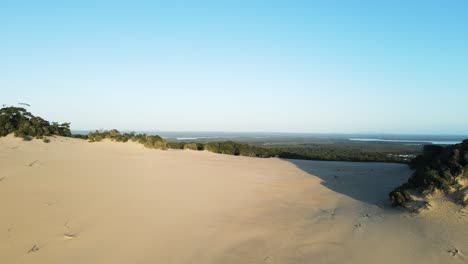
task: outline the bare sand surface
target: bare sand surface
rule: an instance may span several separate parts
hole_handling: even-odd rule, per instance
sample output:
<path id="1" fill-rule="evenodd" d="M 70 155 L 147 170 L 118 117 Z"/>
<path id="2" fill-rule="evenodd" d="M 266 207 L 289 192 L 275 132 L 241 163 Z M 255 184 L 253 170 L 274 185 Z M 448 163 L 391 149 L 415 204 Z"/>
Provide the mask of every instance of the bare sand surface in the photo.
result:
<path id="1" fill-rule="evenodd" d="M 222 155 L 206 152 L 145 149 L 139 144 L 106 142 L 90 143 L 83 140 L 57 137 L 47 144 L 39 140 L 28 142 L 9 136 L 0 140 L 0 264 L 27 263 L 47 264 L 60 263 L 221 263 L 225 264 L 280 263 L 468 263 L 468 211 L 442 198 L 434 199 L 432 209 L 417 215 L 389 207 L 387 193 L 406 179 L 412 172 L 403 164 L 326 162 L 252 158 Z"/>

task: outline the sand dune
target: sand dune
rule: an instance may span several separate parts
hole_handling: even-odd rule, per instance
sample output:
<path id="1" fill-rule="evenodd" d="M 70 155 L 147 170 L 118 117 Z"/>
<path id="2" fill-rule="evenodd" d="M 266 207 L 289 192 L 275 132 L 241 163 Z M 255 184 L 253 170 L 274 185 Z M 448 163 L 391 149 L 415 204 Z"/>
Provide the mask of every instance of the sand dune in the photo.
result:
<path id="1" fill-rule="evenodd" d="M 387 193 L 406 179 L 411 172 L 406 166 L 397 164 L 302 161 L 240 157 L 193 151 L 163 151 L 146 149 L 137 144 L 108 142 L 90 143 L 76 139 L 55 137 L 49 145 L 38 140 L 26 142 L 10 136 L 0 139 L 0 263 L 243 263 L 468 263 L 468 212 L 442 198 L 434 199 L 432 209 L 417 215 L 389 207 Z"/>

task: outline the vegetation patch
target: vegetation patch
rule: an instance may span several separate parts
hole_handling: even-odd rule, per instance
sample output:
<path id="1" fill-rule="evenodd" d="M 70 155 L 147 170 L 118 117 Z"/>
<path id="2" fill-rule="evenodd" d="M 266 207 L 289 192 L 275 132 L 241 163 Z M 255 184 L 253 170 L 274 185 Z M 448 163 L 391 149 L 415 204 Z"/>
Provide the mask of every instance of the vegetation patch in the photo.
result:
<path id="1" fill-rule="evenodd" d="M 28 141 L 32 140 L 34 137 L 39 138 L 46 136 L 58 135 L 59 136 L 71 136 L 70 125 L 69 123 L 64 123 L 60 124 L 56 122 L 51 123 L 38 116 L 34 116 L 24 108 L 10 106 L 12 107 L 4 107 L 0 109 L 0 138 L 14 132 L 15 137 L 20 137 Z"/>
<path id="2" fill-rule="evenodd" d="M 398 187 L 389 194 L 393 206 L 403 206 L 412 200 L 408 190 L 412 189 L 424 193 L 431 193 L 437 191 L 441 191 L 445 193 L 455 191 L 459 191 L 463 187 L 461 182 L 468 177 L 468 140 L 464 140 L 462 143 L 448 146 L 426 145 L 423 150 L 423 153 L 412 160 L 409 164 L 415 171 L 406 183 Z"/>
<path id="3" fill-rule="evenodd" d="M 157 135 L 137 134 L 133 132 L 127 133 L 120 133 L 117 129 L 113 129 L 108 131 L 98 131 L 88 133 L 88 135 L 84 136 L 82 135 L 74 136 L 78 138 L 86 139 L 90 142 L 98 142 L 104 139 L 108 139 L 112 141 L 121 142 L 125 142 L 129 141 L 137 142 L 143 145 L 148 148 L 161 149 L 167 149 L 167 144 L 166 140 L 161 137 Z"/>

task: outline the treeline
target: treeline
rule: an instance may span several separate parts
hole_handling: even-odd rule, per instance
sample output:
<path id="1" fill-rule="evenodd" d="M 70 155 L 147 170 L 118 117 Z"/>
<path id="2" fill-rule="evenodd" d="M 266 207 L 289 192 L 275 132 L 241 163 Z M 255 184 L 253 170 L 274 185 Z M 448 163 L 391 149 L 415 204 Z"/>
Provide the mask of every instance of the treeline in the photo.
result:
<path id="1" fill-rule="evenodd" d="M 168 144 L 169 148 L 176 149 L 180 149 L 205 150 L 216 153 L 223 154 L 240 156 L 257 157 L 265 158 L 274 157 L 278 157 L 279 153 L 273 149 L 268 149 L 241 143 L 230 141 L 223 142 L 206 142 L 208 143 L 192 142 L 187 143 L 185 142 L 169 142 Z"/>
<path id="2" fill-rule="evenodd" d="M 348 149 L 334 146 L 321 146 L 313 145 L 315 146 L 301 147 L 292 147 L 278 148 L 280 158 L 313 160 L 336 161 L 368 162 L 387 162 L 406 163 L 408 162 L 408 158 L 397 155 L 391 155 L 387 153 L 365 151 L 352 149 Z"/>
<path id="3" fill-rule="evenodd" d="M 201 151 L 204 150 L 222 154 L 247 156 L 256 157 L 263 157 L 265 158 L 277 155 L 277 151 L 270 149 L 262 148 L 246 144 L 243 144 L 231 141 L 202 143 L 194 142 L 169 142 L 158 135 L 138 134 L 134 132 L 126 133 L 122 133 L 115 129 L 107 131 L 97 131 L 91 132 L 86 135 L 72 135 L 76 138 L 86 139 L 90 142 L 98 142 L 104 139 L 119 142 L 125 142 L 130 141 L 142 144 L 148 148 L 163 149 L 188 149 Z"/>
<path id="4" fill-rule="evenodd" d="M 40 139 L 44 138 L 44 143 L 49 141 L 43 137 L 55 135 L 64 136 L 68 137 L 72 135 L 70 129 L 70 123 L 64 123 L 60 124 L 56 122 L 51 123 L 38 116 L 34 116 L 24 108 L 10 106 L 12 107 L 4 107 L 0 109 L 0 136 L 2 137 L 12 133 L 17 137 L 21 137 L 25 140 L 30 140 L 34 138 Z"/>
<path id="5" fill-rule="evenodd" d="M 318 147 L 314 148 L 308 147 L 290 147 L 286 148 L 274 147 L 263 147 L 231 141 L 217 142 L 169 142 L 159 136 L 153 135 L 130 133 L 121 133 L 116 129 L 108 131 L 99 131 L 91 132 L 86 135 L 75 135 L 75 137 L 86 139 L 91 142 L 96 142 L 105 139 L 120 142 L 124 142 L 131 141 L 140 143 L 149 148 L 164 149 L 188 149 L 200 151 L 204 150 L 216 153 L 223 154 L 240 156 L 257 157 L 265 158 L 274 157 L 289 159 L 320 160 L 332 161 L 391 162 L 407 163 L 407 159 L 394 155 L 390 155 L 383 153 L 358 151 L 356 150 L 342 149 L 330 147 Z"/>
<path id="6" fill-rule="evenodd" d="M 389 194 L 393 206 L 401 206 L 412 200 L 409 190 L 412 189 L 422 192 L 432 192 L 436 190 L 447 192 L 454 190 L 459 190 L 462 186 L 459 181 L 464 178 L 468 178 L 468 140 L 464 140 L 462 143 L 445 147 L 434 145 L 428 145 L 424 146 L 423 153 L 412 160 L 409 164 L 415 171 L 406 183 L 398 187 Z"/>
<path id="7" fill-rule="evenodd" d="M 125 133 L 120 133 L 117 129 L 106 131 L 99 131 L 91 132 L 86 135 L 74 135 L 74 137 L 85 139 L 91 142 L 98 142 L 104 139 L 107 139 L 118 142 L 125 142 L 129 141 L 137 142 L 143 145 L 148 148 L 163 149 L 167 149 L 167 143 L 164 139 L 157 135 L 137 134 L 135 132 Z"/>

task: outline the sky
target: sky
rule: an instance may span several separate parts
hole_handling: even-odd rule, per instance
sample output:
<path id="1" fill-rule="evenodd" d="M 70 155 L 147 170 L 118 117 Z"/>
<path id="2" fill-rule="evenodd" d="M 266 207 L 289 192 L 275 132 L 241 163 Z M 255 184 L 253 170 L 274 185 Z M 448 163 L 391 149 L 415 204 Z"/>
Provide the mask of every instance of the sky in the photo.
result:
<path id="1" fill-rule="evenodd" d="M 0 0 L 0 104 L 15 105 L 20 102 L 31 104 L 30 111 L 48 120 L 70 123 L 73 130 L 106 129 L 168 131 L 209 131 L 359 133 L 468 134 L 468 1 L 273 1 L 61 1 L 42 1 Z"/>

